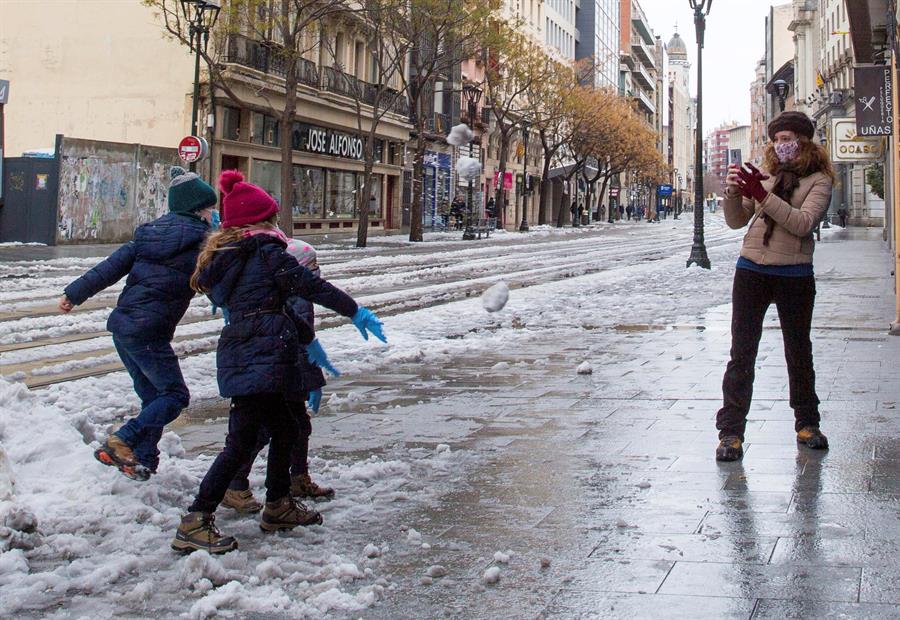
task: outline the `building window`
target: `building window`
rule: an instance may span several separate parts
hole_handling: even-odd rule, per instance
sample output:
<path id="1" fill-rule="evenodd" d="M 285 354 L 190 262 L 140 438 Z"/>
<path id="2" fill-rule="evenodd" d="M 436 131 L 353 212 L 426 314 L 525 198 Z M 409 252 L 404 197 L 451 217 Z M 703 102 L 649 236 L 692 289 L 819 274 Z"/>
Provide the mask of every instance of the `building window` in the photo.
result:
<path id="1" fill-rule="evenodd" d="M 253 112 L 251 116 L 252 133 L 251 138 L 252 143 L 267 146 L 279 146 L 280 142 L 279 137 L 279 125 L 278 120 L 271 116 L 256 112 Z"/>
<path id="2" fill-rule="evenodd" d="M 323 169 L 313 167 L 293 165 L 294 200 L 293 213 L 295 217 L 304 218 L 319 218 L 324 217 L 325 196 L 325 174 Z"/>
<path id="3" fill-rule="evenodd" d="M 357 184 L 356 173 L 337 170 L 327 170 L 327 181 L 326 216 L 330 219 L 351 219 L 355 217 L 356 211 L 356 202 Z"/>
<path id="4" fill-rule="evenodd" d="M 241 134 L 241 113 L 239 109 L 227 106 L 223 106 L 222 111 L 222 139 L 231 140 L 235 141 L 240 140 Z"/>
<path id="5" fill-rule="evenodd" d="M 280 192 L 281 186 L 281 163 L 265 160 L 253 159 L 252 166 L 251 182 L 260 187 L 269 194 L 280 204 L 281 200 Z"/>

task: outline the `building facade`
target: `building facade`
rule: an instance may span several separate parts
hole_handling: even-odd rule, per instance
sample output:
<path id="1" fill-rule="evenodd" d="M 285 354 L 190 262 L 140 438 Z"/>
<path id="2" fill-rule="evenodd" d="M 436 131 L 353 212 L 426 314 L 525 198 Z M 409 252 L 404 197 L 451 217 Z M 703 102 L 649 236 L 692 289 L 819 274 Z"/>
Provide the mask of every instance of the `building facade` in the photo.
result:
<path id="1" fill-rule="evenodd" d="M 676 31 L 667 45 L 668 57 L 668 73 L 667 80 L 669 111 L 669 121 L 666 132 L 669 143 L 668 150 L 668 161 L 672 169 L 674 188 L 686 197 L 687 202 L 691 202 L 693 187 L 695 159 L 696 102 L 690 93 L 690 70 L 691 66 L 684 41 Z"/>
<path id="2" fill-rule="evenodd" d="M 659 112 L 656 93 L 657 82 L 656 41 L 644 12 L 637 0 L 620 0 L 619 13 L 620 19 L 619 36 L 620 64 L 619 93 L 634 101 L 636 112 L 651 126 L 656 126 Z"/>
<path id="3" fill-rule="evenodd" d="M 91 7 L 65 0 L 47 0 L 38 12 L 30 0 L 0 1 L 1 42 L 0 47 L 0 79 L 9 80 L 11 96 L 5 108 L 5 156 L 17 156 L 26 150 L 53 148 L 56 134 L 105 141 L 174 147 L 189 130 L 193 73 L 193 57 L 187 48 L 164 36 L 152 12 L 138 0 L 122 0 Z M 136 75 L 136 67 L 159 68 Z"/>
<path id="4" fill-rule="evenodd" d="M 600 88 L 619 89 L 619 66 L 620 20 L 619 16 L 620 0 L 582 0 L 580 9 L 576 15 L 577 32 L 575 54 L 577 60 L 591 60 L 594 64 L 593 85 Z"/>
<path id="5" fill-rule="evenodd" d="M 720 185 L 718 188 L 705 188 L 707 192 L 714 191 L 719 193 L 724 185 L 726 175 L 729 161 L 729 154 L 730 132 L 736 125 L 732 123 L 723 125 L 711 132 L 707 138 L 707 170 L 718 178 Z"/>
<path id="6" fill-rule="evenodd" d="M 576 22 L 579 3 L 574 0 L 544 0 L 544 46 L 549 56 L 568 63 L 574 62 L 576 55 L 576 37 L 577 33 Z"/>
<path id="7" fill-rule="evenodd" d="M 751 118 L 750 159 L 756 164 L 761 163 L 768 143 L 767 128 L 768 121 L 767 116 L 767 100 L 765 68 L 766 64 L 765 57 L 757 63 L 754 81 L 753 81 L 750 88 Z"/>
<path id="8" fill-rule="evenodd" d="M 224 84 L 212 84 L 205 73 L 201 76 L 200 131 L 210 144 L 210 157 L 197 168 L 206 178 L 215 178 L 222 169 L 238 169 L 281 201 L 281 145 L 291 143 L 295 231 L 305 233 L 355 230 L 359 220 L 358 208 L 363 166 L 359 126 L 366 130 L 372 122 L 371 95 L 375 79 L 370 50 L 361 23 L 350 16 L 336 17 L 322 24 L 321 39 L 306 41 L 297 95 L 298 118 L 288 136 L 283 134 L 277 118 L 285 103 L 284 74 L 276 32 L 265 35 L 227 26 L 224 11 L 208 46 L 222 72 Z M 0 76 L 11 81 L 14 95 L 6 109 L 7 151 L 52 146 L 57 132 L 77 138 L 175 148 L 182 137 L 189 133 L 193 90 L 193 59 L 188 49 L 166 36 L 161 19 L 139 0 L 83 4 L 59 0 L 50 2 L 52 9 L 37 15 L 28 1 L 2 2 L 0 15 L 5 31 Z M 401 221 L 401 172 L 410 131 L 408 102 L 398 95 L 377 128 L 375 186 L 368 203 L 372 228 L 399 228 Z M 390 84 L 397 93 L 401 88 L 400 75 L 393 75 Z M 359 119 L 355 99 L 363 99 Z M 148 70 L 135 74 L 135 67 L 156 68 Z M 78 37 L 69 36 L 75 27 Z"/>

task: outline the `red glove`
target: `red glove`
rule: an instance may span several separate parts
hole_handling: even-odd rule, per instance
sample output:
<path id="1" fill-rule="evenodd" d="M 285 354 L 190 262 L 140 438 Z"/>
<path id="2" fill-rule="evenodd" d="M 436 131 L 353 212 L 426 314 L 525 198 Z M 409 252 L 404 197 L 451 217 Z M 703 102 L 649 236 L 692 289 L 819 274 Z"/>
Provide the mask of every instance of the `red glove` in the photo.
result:
<path id="1" fill-rule="evenodd" d="M 749 173 L 743 169 L 738 169 L 738 184 L 744 197 L 754 200 L 761 203 L 766 199 L 769 193 L 762 185 L 762 181 L 770 178 L 748 162 L 744 165 L 749 169 Z"/>

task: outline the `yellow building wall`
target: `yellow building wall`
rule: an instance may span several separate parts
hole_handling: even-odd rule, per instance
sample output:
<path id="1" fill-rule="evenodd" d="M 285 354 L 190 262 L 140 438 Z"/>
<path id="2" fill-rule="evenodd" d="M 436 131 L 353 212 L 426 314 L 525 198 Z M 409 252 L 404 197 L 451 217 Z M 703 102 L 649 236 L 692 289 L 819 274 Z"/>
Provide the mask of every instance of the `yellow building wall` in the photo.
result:
<path id="1" fill-rule="evenodd" d="M 6 109 L 6 156 L 19 156 L 23 150 L 52 147 L 57 132 L 72 137 L 173 147 L 190 129 L 190 96 L 193 84 L 193 58 L 187 48 L 165 36 L 160 20 L 138 0 L 0 0 L 0 79 L 10 80 L 10 97 Z"/>

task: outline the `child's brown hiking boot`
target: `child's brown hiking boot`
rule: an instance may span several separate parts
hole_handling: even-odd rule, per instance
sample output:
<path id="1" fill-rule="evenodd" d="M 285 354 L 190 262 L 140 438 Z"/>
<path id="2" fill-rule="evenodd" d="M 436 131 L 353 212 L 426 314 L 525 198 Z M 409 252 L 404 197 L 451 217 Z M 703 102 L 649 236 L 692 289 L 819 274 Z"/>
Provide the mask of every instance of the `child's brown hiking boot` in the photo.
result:
<path id="1" fill-rule="evenodd" d="M 288 495 L 279 500 L 272 502 L 267 502 L 261 517 L 260 526 L 263 531 L 270 532 L 293 529 L 298 526 L 307 526 L 323 523 L 322 516 L 317 511 L 309 509 L 303 504 L 295 501 Z"/>
<path id="2" fill-rule="evenodd" d="M 312 481 L 309 472 L 291 477 L 291 495 L 295 497 L 303 497 L 317 500 L 330 499 L 334 497 L 334 489 L 319 485 Z"/>
<path id="3" fill-rule="evenodd" d="M 236 490 L 228 489 L 221 504 L 221 505 L 232 509 L 240 513 L 247 514 L 258 513 L 264 506 L 255 499 L 252 493 L 249 489 L 245 490 Z"/>
<path id="4" fill-rule="evenodd" d="M 174 550 L 184 553 L 188 553 L 198 550 L 204 550 L 211 554 L 223 554 L 237 548 L 238 544 L 235 538 L 222 536 L 216 527 L 214 513 L 191 512 L 183 517 L 171 545 Z"/>
<path id="5" fill-rule="evenodd" d="M 114 434 L 110 434 L 102 446 L 95 451 L 94 455 L 97 460 L 105 465 L 117 468 L 122 473 L 133 480 L 144 481 L 148 480 L 152 472 L 147 468 L 138 463 L 132 449 L 124 441 Z"/>

